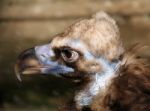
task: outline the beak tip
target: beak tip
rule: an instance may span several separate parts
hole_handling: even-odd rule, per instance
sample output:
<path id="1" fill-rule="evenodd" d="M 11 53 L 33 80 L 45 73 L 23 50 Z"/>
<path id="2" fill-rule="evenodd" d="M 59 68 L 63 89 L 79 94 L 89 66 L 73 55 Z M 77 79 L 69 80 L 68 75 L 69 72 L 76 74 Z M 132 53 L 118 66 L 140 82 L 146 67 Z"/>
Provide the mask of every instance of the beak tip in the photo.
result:
<path id="1" fill-rule="evenodd" d="M 19 72 L 19 68 L 17 64 L 15 66 L 15 73 L 17 78 L 21 83 L 22 80 Z"/>
<path id="2" fill-rule="evenodd" d="M 19 73 L 17 73 L 16 76 L 19 81 L 22 82 L 22 81 L 21 77 Z"/>

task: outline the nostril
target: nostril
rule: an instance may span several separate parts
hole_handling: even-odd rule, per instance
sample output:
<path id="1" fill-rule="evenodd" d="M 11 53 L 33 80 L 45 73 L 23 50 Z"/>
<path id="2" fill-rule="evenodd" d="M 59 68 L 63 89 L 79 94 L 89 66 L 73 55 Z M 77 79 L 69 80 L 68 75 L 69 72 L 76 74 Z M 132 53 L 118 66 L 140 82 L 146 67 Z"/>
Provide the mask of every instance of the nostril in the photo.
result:
<path id="1" fill-rule="evenodd" d="M 43 54 L 41 54 L 40 57 L 42 61 L 45 61 L 47 58 L 47 56 Z"/>
<path id="2" fill-rule="evenodd" d="M 46 57 L 43 53 L 41 56 L 45 58 L 46 58 Z"/>

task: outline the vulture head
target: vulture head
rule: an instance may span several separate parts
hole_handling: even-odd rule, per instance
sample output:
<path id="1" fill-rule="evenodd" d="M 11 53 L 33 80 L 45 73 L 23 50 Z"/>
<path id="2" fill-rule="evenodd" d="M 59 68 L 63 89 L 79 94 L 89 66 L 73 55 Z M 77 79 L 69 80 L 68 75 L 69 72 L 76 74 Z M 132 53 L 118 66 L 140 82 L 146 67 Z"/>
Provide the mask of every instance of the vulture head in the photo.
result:
<path id="1" fill-rule="evenodd" d="M 73 24 L 62 33 L 55 36 L 51 41 L 51 42 L 44 45 L 36 46 L 32 48 L 26 50 L 22 52 L 19 56 L 16 64 L 15 69 L 18 79 L 20 79 L 20 74 L 26 75 L 31 74 L 50 74 L 56 76 L 61 77 L 75 81 L 78 80 L 81 84 L 81 90 L 77 91 L 74 97 L 75 105 L 78 110 L 91 105 L 95 99 L 95 97 L 101 97 L 104 93 L 108 91 L 112 83 L 113 78 L 119 77 L 118 71 L 122 65 L 124 49 L 120 40 L 120 36 L 118 28 L 115 21 L 109 16 L 103 12 L 99 12 L 90 18 L 81 20 Z"/>

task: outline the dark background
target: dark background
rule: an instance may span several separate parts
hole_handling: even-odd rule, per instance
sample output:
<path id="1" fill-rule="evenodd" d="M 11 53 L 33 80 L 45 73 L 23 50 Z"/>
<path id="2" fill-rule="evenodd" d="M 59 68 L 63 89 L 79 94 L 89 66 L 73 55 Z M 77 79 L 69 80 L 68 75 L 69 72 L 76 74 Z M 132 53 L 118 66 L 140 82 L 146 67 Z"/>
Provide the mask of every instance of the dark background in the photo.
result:
<path id="1" fill-rule="evenodd" d="M 103 10 L 110 14 L 117 22 L 120 28 L 121 33 L 121 37 L 126 47 L 130 47 L 132 44 L 139 43 L 143 45 L 150 45 L 150 0 L 0 0 L 0 111 L 47 111 L 56 110 L 57 105 L 62 104 L 63 99 L 69 98 L 73 89 L 74 85 L 67 81 L 62 79 L 56 78 L 49 76 L 42 76 L 42 75 L 26 77 L 22 77 L 23 82 L 19 82 L 16 78 L 13 70 L 14 64 L 20 52 L 35 45 L 44 44 L 50 41 L 53 35 L 57 34 L 63 31 L 68 26 L 73 23 L 80 18 L 88 17 L 100 10 Z M 141 51 L 141 55 L 148 58 L 150 57 L 150 53 L 149 48 Z"/>

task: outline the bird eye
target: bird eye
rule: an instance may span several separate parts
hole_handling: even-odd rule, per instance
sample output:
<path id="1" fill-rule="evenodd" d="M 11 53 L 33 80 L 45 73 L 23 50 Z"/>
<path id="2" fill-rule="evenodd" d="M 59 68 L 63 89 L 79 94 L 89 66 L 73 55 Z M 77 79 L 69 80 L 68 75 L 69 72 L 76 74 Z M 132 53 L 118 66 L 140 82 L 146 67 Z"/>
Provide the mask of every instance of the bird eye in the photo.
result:
<path id="1" fill-rule="evenodd" d="M 64 49 L 61 51 L 61 55 L 63 59 L 67 62 L 74 62 L 78 59 L 79 55 L 77 52 L 70 49 Z"/>

